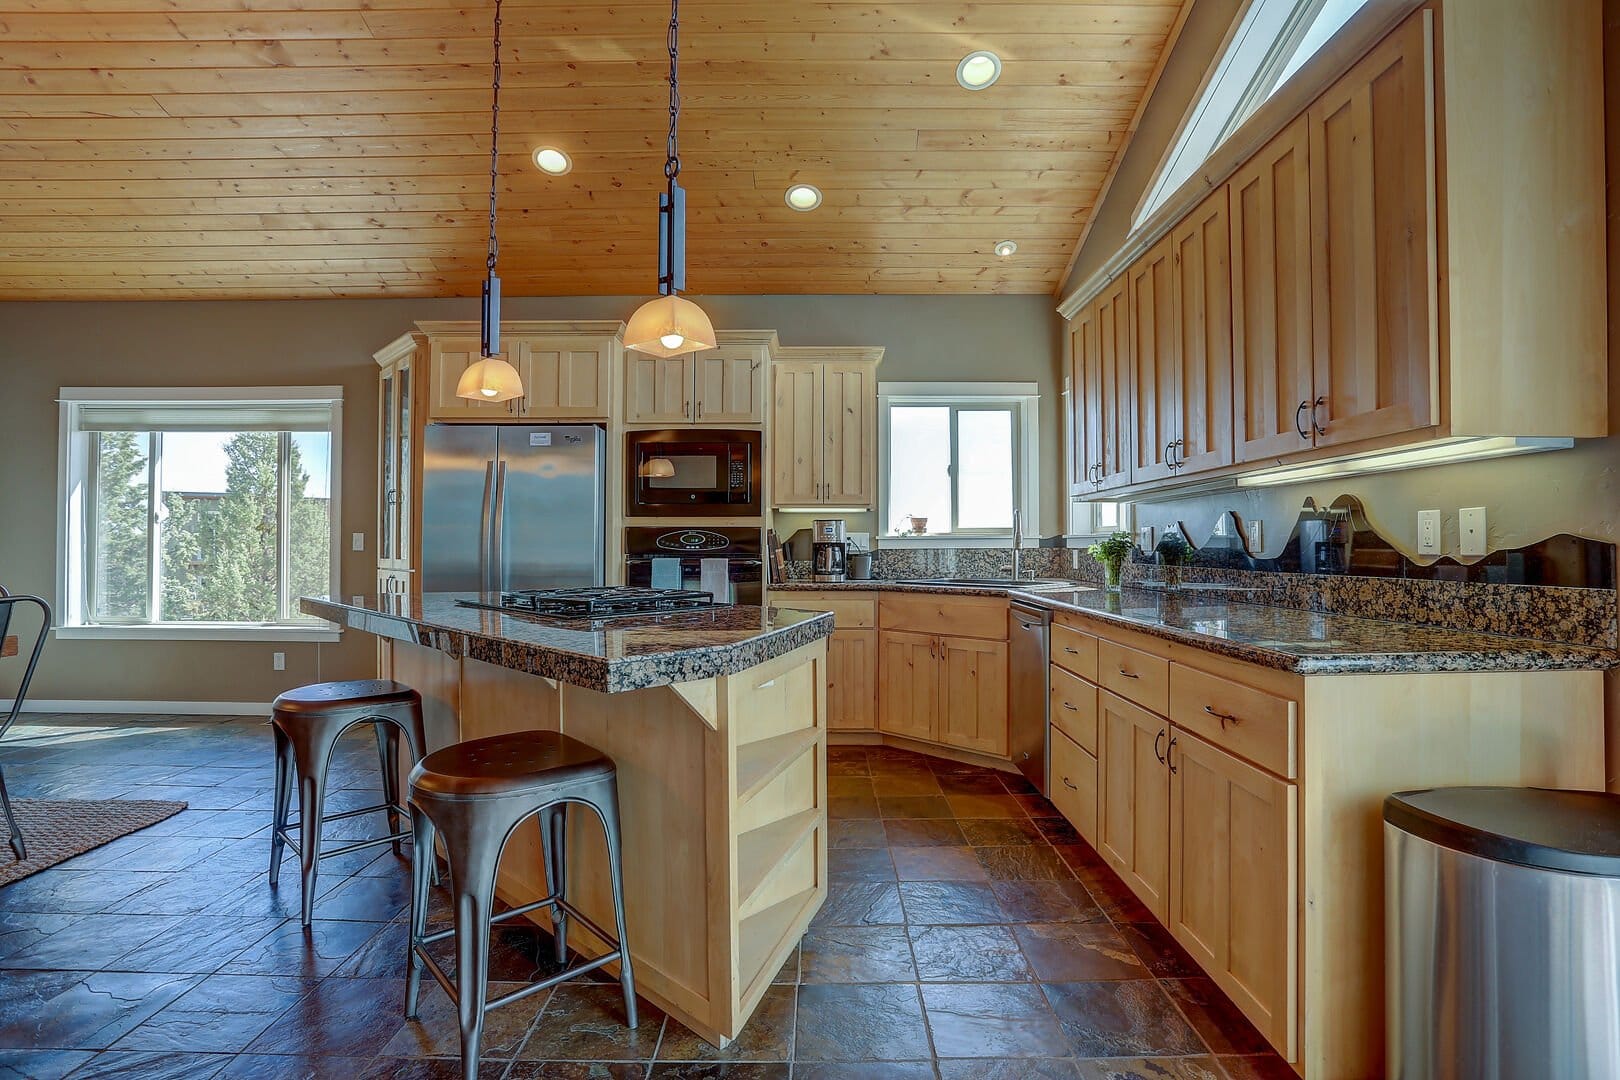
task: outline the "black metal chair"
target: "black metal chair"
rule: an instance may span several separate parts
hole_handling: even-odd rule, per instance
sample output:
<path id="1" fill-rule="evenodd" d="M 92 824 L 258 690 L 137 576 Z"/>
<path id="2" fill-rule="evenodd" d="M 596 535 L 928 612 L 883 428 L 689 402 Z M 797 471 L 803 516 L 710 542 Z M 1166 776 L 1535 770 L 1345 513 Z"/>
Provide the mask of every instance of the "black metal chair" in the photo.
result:
<path id="1" fill-rule="evenodd" d="M 449 864 L 454 925 L 428 934 L 429 867 L 424 860 L 413 864 L 405 1015 L 416 1017 L 422 969 L 426 968 L 458 1007 L 464 1080 L 476 1080 L 485 1013 L 618 960 L 628 1028 L 638 1026 L 632 962 L 627 943 L 622 880 L 620 825 L 616 767 L 611 758 L 580 740 L 553 731 L 524 731 L 454 744 L 424 757 L 410 775 L 410 803 L 416 850 L 429 852 L 440 839 Z M 487 975 L 492 925 L 550 907 L 556 963 L 566 966 L 568 921 L 575 920 L 608 945 L 611 950 L 489 1001 Z M 602 929 L 567 900 L 566 813 L 570 803 L 587 807 L 596 814 L 604 833 L 616 933 Z M 496 875 L 504 845 L 520 824 L 538 817 L 549 896 L 494 914 Z M 453 981 L 427 950 L 427 945 L 454 936 L 457 967 Z"/>
<path id="2" fill-rule="evenodd" d="M 42 621 L 25 669 L 15 693 L 9 713 L 0 725 L 0 741 L 5 737 L 21 710 L 53 620 L 52 610 L 44 599 L 31 595 L 9 595 L 0 587 L 0 646 L 5 642 L 13 611 L 19 603 L 31 603 L 41 609 Z M 26 859 L 26 847 L 23 835 L 12 808 L 6 786 L 3 765 L 0 763 L 0 811 L 3 811 L 8 830 L 10 846 L 18 862 Z"/>

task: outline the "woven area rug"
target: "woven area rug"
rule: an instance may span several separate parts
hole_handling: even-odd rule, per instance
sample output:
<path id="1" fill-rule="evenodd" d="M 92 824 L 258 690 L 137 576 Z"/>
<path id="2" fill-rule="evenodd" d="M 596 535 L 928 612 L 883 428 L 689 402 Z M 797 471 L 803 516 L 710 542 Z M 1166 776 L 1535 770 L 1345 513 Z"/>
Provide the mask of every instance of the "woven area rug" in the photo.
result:
<path id="1" fill-rule="evenodd" d="M 3 820 L 0 816 L 0 887 L 173 816 L 186 808 L 185 802 L 138 800 L 48 800 L 12 799 L 12 805 L 23 833 L 28 856 L 25 861 L 17 861 L 6 839 Z"/>

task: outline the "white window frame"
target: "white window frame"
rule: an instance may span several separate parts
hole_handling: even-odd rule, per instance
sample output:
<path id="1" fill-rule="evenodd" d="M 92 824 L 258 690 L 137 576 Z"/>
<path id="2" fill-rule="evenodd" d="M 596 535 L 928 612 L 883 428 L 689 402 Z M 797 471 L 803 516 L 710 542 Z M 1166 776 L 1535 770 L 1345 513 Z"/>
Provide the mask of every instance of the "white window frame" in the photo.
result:
<path id="1" fill-rule="evenodd" d="M 879 472 L 877 518 L 874 531 L 875 542 L 882 547 L 983 547 L 986 541 L 1011 540 L 1011 530 L 970 530 L 918 536 L 898 536 L 887 533 L 889 514 L 890 405 L 917 405 L 988 406 L 1012 409 L 1014 425 L 1015 508 L 1020 509 L 1025 546 L 1033 546 L 1041 535 L 1039 519 L 1039 385 L 1032 382 L 885 382 L 878 385 L 879 421 Z"/>
<path id="2" fill-rule="evenodd" d="M 1069 526 L 1065 536 L 1066 546 L 1080 547 L 1105 538 L 1117 531 L 1135 532 L 1135 506 L 1132 502 L 1120 501 L 1115 502 L 1119 510 L 1119 524 L 1110 527 L 1099 524 L 1100 504 L 1111 500 L 1084 499 L 1071 499 L 1069 505 Z"/>
<path id="3" fill-rule="evenodd" d="M 89 432 L 79 431 L 78 412 L 81 406 L 111 402 L 134 405 L 194 404 L 326 404 L 330 409 L 331 452 L 328 501 L 331 524 L 330 589 L 338 596 L 342 547 L 341 539 L 342 386 L 288 386 L 284 387 L 172 388 L 138 387 L 62 387 L 58 395 L 59 415 L 56 595 L 57 636 L 65 638 L 334 642 L 340 639 L 341 627 L 328 623 L 89 622 L 86 611 L 86 572 L 90 561 L 87 497 L 94 460 Z"/>
<path id="4" fill-rule="evenodd" d="M 1212 154 L 1276 89 L 1280 77 L 1328 0 L 1248 0 L 1246 7 L 1232 23 L 1215 64 L 1209 69 L 1132 216 L 1132 232 L 1136 231 L 1207 161 Z"/>

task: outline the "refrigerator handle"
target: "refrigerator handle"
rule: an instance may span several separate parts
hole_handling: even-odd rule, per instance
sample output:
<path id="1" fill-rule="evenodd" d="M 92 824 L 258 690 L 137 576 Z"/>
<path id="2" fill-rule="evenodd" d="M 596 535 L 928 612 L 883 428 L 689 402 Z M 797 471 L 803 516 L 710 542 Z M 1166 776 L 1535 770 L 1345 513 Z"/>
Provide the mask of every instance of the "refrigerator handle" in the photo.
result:
<path id="1" fill-rule="evenodd" d="M 504 546 L 504 522 L 506 471 L 507 465 L 503 459 L 495 464 L 493 515 L 491 530 L 491 563 L 494 590 L 501 590 L 507 588 L 507 573 Z"/>
<path id="2" fill-rule="evenodd" d="M 491 550 L 491 517 L 494 492 L 495 460 L 491 459 L 486 462 L 480 524 L 479 561 L 479 588 L 484 591 L 492 591 L 489 561 Z"/>

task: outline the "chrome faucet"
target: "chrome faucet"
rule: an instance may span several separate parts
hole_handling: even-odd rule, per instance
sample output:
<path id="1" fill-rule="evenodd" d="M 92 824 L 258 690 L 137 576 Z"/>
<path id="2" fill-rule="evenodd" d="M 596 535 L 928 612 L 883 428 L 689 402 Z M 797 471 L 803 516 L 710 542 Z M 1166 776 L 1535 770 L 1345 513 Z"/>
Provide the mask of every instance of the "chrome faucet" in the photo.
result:
<path id="1" fill-rule="evenodd" d="M 1023 539 L 1021 521 L 1021 509 L 1015 506 L 1012 511 L 1012 576 L 1015 580 L 1021 577 L 1021 551 Z"/>

